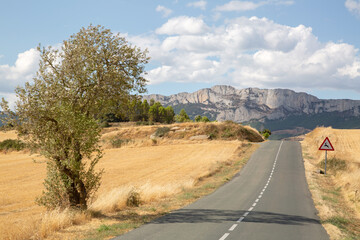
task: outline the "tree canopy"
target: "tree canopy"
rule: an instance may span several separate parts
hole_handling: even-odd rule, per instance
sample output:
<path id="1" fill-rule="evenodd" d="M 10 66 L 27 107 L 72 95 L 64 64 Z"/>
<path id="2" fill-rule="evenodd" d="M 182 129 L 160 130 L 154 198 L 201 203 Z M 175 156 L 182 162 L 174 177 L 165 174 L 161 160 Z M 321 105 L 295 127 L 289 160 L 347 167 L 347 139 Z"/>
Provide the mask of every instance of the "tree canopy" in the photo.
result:
<path id="1" fill-rule="evenodd" d="M 38 47 L 41 57 L 38 71 L 32 82 L 27 82 L 24 87 L 17 87 L 16 92 L 18 99 L 15 109 L 16 118 L 13 118 L 13 123 L 20 135 L 26 138 L 29 143 L 48 159 L 47 164 L 48 174 L 44 184 L 46 190 L 38 202 L 48 207 L 69 206 L 85 209 L 88 201 L 98 188 L 100 183 L 101 171 L 95 171 L 95 166 L 102 156 L 102 152 L 98 143 L 100 136 L 99 119 L 114 109 L 126 103 L 133 94 L 145 92 L 146 79 L 144 77 L 144 66 L 148 61 L 147 52 L 129 44 L 126 39 L 101 26 L 89 25 L 63 42 L 61 49 L 50 47 Z M 3 98 L 2 105 L 3 110 L 10 112 L 5 100 Z"/>

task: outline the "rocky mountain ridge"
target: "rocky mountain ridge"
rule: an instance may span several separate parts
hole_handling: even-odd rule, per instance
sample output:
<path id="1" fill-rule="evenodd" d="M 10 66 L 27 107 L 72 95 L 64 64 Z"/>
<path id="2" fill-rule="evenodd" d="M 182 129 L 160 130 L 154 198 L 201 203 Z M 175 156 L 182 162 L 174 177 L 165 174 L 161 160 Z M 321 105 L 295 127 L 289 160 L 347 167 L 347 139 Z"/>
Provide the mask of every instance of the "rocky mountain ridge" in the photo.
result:
<path id="1" fill-rule="evenodd" d="M 218 85 L 211 88 L 202 89 L 192 93 L 180 93 L 168 96 L 155 94 L 142 96 L 148 100 L 153 99 L 164 105 L 179 106 L 192 106 L 192 109 L 197 108 L 198 112 L 208 116 L 219 121 L 230 120 L 237 122 L 244 122 L 254 120 L 259 120 L 261 121 L 283 119 L 289 116 L 300 115 L 310 115 L 335 112 L 338 113 L 346 112 L 346 116 L 356 117 L 360 117 L 360 100 L 338 99 L 320 99 L 307 93 L 297 92 L 287 89 L 261 89 L 255 88 L 237 89 L 230 86 Z"/>

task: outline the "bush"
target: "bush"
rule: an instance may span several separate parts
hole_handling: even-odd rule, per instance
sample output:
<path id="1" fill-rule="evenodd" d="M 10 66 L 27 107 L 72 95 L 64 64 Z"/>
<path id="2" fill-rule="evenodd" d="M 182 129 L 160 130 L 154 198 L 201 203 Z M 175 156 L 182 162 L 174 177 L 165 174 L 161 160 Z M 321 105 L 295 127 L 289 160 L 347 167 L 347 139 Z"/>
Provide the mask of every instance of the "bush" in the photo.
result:
<path id="1" fill-rule="evenodd" d="M 24 149 L 25 147 L 25 143 L 19 140 L 9 139 L 3 140 L 5 141 L 0 142 L 0 151 L 8 150 L 12 150 L 19 151 Z"/>
<path id="2" fill-rule="evenodd" d="M 100 123 L 100 127 L 103 128 L 107 128 L 111 126 L 108 121 L 104 121 Z"/>
<path id="3" fill-rule="evenodd" d="M 196 115 L 198 116 L 195 116 L 194 120 L 196 121 L 194 122 L 200 122 L 202 118 L 200 115 Z"/>
<path id="4" fill-rule="evenodd" d="M 153 125 L 155 124 L 151 121 L 140 121 L 136 122 L 137 127 L 138 126 L 142 126 Z"/>
<path id="5" fill-rule="evenodd" d="M 131 190 L 129 194 L 126 202 L 126 205 L 130 207 L 138 207 L 141 203 L 140 194 L 135 190 Z"/>
<path id="6" fill-rule="evenodd" d="M 209 118 L 207 116 L 203 116 L 201 119 L 201 122 L 210 122 Z"/>
<path id="7" fill-rule="evenodd" d="M 343 160 L 336 158 L 330 158 L 328 159 L 327 160 L 327 170 L 333 171 L 334 172 L 346 170 L 347 166 L 347 164 L 345 160 Z M 325 167 L 325 159 L 320 162 L 320 167 L 324 169 Z"/>
<path id="8" fill-rule="evenodd" d="M 162 137 L 166 135 L 170 130 L 170 128 L 166 127 L 161 127 L 157 129 L 155 133 L 155 136 L 158 137 Z"/>
<path id="9" fill-rule="evenodd" d="M 123 145 L 127 144 L 132 141 L 129 139 L 123 139 L 115 138 L 111 140 L 111 144 L 113 148 L 119 148 Z"/>

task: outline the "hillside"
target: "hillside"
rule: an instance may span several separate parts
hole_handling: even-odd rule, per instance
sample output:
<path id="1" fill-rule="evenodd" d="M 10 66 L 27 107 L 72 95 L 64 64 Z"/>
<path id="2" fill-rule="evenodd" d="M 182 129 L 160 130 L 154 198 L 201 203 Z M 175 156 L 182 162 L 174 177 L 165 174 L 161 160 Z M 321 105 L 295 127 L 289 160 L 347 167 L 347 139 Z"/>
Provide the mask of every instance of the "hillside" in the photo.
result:
<path id="1" fill-rule="evenodd" d="M 219 171 L 219 166 L 227 165 L 236 170 L 240 165 L 232 166 L 237 162 L 242 159 L 244 155 L 255 149 L 248 141 L 263 141 L 257 131 L 229 122 L 227 123 L 191 123 L 167 125 L 137 126 L 132 123 L 116 124 L 112 127 L 104 129 L 102 134 L 101 143 L 104 149 L 104 156 L 100 161 L 98 167 L 105 170 L 97 197 L 91 204 L 91 210 L 101 217 L 91 217 L 87 215 L 74 216 L 68 213 L 51 212 L 46 213 L 45 209 L 35 204 L 35 198 L 41 194 L 46 171 L 45 159 L 36 155 L 29 155 L 26 151 L 20 152 L 0 152 L 0 226 L 0 239 L 29 239 L 35 235 L 42 239 L 61 229 L 72 225 L 83 224 L 79 228 L 70 230 L 64 238 L 64 232 L 56 234 L 49 239 L 72 239 L 84 236 L 84 232 L 92 228 L 97 228 L 103 224 L 111 224 L 116 222 L 113 217 L 120 211 L 126 211 L 126 201 L 130 192 L 134 190 L 138 191 L 145 206 L 139 210 L 130 209 L 129 212 L 147 216 L 158 215 L 177 207 L 168 204 L 172 197 L 188 189 L 201 186 L 201 180 Z M 0 132 L 0 141 L 10 138 L 16 138 L 16 132 Z M 212 133 L 213 141 L 207 137 L 190 140 L 195 136 L 203 135 Z M 161 206 L 146 206 L 161 199 L 165 199 Z M 150 136 L 157 132 L 165 133 L 163 137 Z M 194 197 L 185 197 L 183 203 L 188 201 Z M 221 184 L 225 180 L 221 178 L 216 184 Z M 79 235 L 74 237 L 77 230 Z"/>
<path id="2" fill-rule="evenodd" d="M 268 128 L 276 134 L 276 130 L 292 130 L 298 128 L 304 128 L 308 132 L 318 126 L 331 126 L 336 124 L 336 128 L 360 128 L 360 100 L 350 100 L 346 99 L 340 100 L 329 100 L 319 99 L 306 93 L 300 93 L 285 89 L 260 89 L 256 88 L 238 89 L 228 86 L 224 86 L 220 85 L 190 93 L 181 93 L 168 96 L 158 95 L 147 95 L 142 97 L 148 100 L 153 99 L 164 105 L 172 105 L 177 113 L 182 107 L 186 110 L 190 117 L 194 118 L 197 115 L 207 115 L 209 119 L 221 121 L 230 120 L 243 123 L 248 124 L 258 129 Z M 286 137 L 286 134 L 279 136 Z"/>

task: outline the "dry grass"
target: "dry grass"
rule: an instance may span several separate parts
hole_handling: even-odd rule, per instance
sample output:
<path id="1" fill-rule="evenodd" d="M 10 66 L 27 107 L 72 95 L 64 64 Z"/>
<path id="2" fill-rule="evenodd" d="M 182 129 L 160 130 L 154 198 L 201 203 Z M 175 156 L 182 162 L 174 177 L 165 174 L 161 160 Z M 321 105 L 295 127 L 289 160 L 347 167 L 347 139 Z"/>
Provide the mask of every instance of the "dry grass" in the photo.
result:
<path id="1" fill-rule="evenodd" d="M 3 141 L 7 139 L 17 139 L 17 135 L 15 131 L 8 131 L 6 132 L 0 131 L 0 141 Z"/>
<path id="2" fill-rule="evenodd" d="M 318 128 L 307 134 L 302 144 L 307 178 L 313 197 L 316 206 L 319 211 L 319 215 L 324 224 L 324 226 L 332 239 L 340 239 L 356 237 L 360 237 L 360 195 L 360 160 L 359 156 L 360 148 L 360 130 L 343 130 L 328 128 Z M 316 172 L 320 167 L 325 155 L 324 151 L 317 150 L 325 138 L 328 136 L 336 151 L 332 152 L 328 151 L 328 159 L 330 163 L 334 159 L 338 159 L 332 162 L 333 166 L 328 168 L 327 175 L 321 175 Z"/>
<path id="3" fill-rule="evenodd" d="M 98 195 L 93 201 L 90 208 L 93 213 L 100 213 L 100 215 L 114 214 L 120 209 L 126 209 L 126 201 L 130 192 L 134 190 L 140 194 L 142 204 L 147 204 L 171 197 L 195 186 L 199 180 L 212 174 L 219 164 L 228 162 L 240 146 L 248 146 L 239 140 L 221 141 L 198 140 L 194 141 L 188 140 L 190 136 L 204 134 L 204 128 L 210 125 L 202 124 L 188 123 L 169 126 L 181 128 L 177 131 L 171 131 L 166 137 L 157 140 L 155 144 L 149 137 L 160 126 L 140 126 L 120 125 L 104 130 L 103 137 L 104 156 L 97 167 L 105 169 Z M 58 210 L 51 212 L 46 212 L 44 208 L 37 206 L 34 202 L 35 198 L 41 194 L 43 188 L 42 183 L 46 173 L 45 159 L 37 158 L 35 163 L 33 157 L 24 152 L 14 152 L 6 154 L 0 153 L 0 239 L 69 239 L 74 238 L 70 233 L 69 237 L 60 230 L 73 225 L 82 224 L 79 236 L 90 228 L 97 227 L 102 223 L 95 218 L 91 219 L 90 214 L 78 213 L 67 210 L 63 212 Z M 114 137 L 118 138 L 131 139 L 130 143 L 114 149 L 109 142 Z M 15 132 L 8 132 L 7 134 L 1 133 L 0 139 L 16 138 Z"/>

